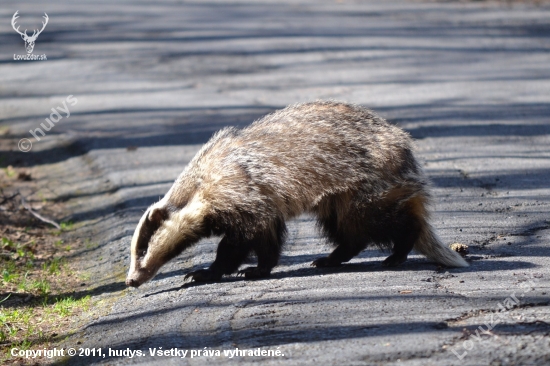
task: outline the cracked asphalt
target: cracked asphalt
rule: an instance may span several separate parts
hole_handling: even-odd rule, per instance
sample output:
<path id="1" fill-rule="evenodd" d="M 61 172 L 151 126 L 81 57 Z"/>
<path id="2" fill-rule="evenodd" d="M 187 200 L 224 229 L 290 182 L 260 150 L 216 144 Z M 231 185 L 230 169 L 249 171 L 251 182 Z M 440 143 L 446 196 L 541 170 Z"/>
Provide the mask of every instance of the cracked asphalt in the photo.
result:
<path id="1" fill-rule="evenodd" d="M 65 203 L 67 219 L 76 222 L 75 234 L 85 243 L 73 260 L 93 281 L 96 306 L 81 319 L 82 327 L 59 344 L 64 347 L 100 347 L 120 351 L 101 357 L 76 357 L 53 360 L 60 364 L 165 364 L 208 365 L 225 363 L 283 365 L 549 365 L 550 361 L 550 11 L 549 3 L 380 1 L 166 1 L 158 2 L 58 1 L 54 3 L 5 1 L 0 10 L 0 127 L 9 128 L 15 152 L 20 138 L 29 138 L 34 146 L 20 158 L 35 161 L 33 176 L 39 177 L 44 198 Z M 379 266 L 387 254 L 369 249 L 340 268 L 328 271 L 309 267 L 311 262 L 331 249 L 317 234 L 311 217 L 303 216 L 290 222 L 286 249 L 270 280 L 250 281 L 232 276 L 210 285 L 184 284 L 183 278 L 188 271 L 206 267 L 213 261 L 217 239 L 204 240 L 162 268 L 154 280 L 136 290 L 124 288 L 131 235 L 144 209 L 163 195 L 186 164 L 215 131 L 226 125 L 244 126 L 263 115 L 288 104 L 319 99 L 338 99 L 368 106 L 415 137 L 418 155 L 433 185 L 433 224 L 446 244 L 457 242 L 469 245 L 469 269 L 443 269 L 416 254 L 395 270 Z M 47 61 L 14 61 L 12 54 L 24 54 L 23 43 L 8 21 L 17 9 L 22 17 L 18 22 L 39 22 L 42 12 L 48 12 L 50 23 L 36 41 L 35 54 L 47 54 Z M 79 100 L 39 142 L 30 135 L 70 94 Z M 223 350 L 277 350 L 276 356 L 224 356 Z M 189 350 L 187 357 L 150 355 L 151 350 Z M 122 355 L 123 350 L 142 351 L 144 356 Z"/>

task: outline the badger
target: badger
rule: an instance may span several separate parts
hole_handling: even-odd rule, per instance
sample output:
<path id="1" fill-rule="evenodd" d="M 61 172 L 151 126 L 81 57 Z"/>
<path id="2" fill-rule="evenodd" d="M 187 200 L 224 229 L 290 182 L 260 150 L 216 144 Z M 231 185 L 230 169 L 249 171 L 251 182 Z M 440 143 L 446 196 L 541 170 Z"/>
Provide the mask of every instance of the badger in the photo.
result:
<path id="1" fill-rule="evenodd" d="M 429 222 L 429 183 L 414 155 L 412 139 L 409 134 L 363 107 L 335 101 L 318 101 L 289 106 L 266 116 L 241 129 L 230 127 L 220 130 L 204 145 L 179 176 L 163 198 L 149 207 L 140 219 L 131 242 L 131 262 L 126 285 L 136 287 L 151 279 L 163 265 L 203 238 L 213 235 L 221 236 L 214 262 L 209 267 L 188 273 L 184 278 L 199 282 L 213 282 L 236 272 L 248 279 L 267 278 L 278 261 L 287 233 L 285 221 L 304 213 L 314 214 L 322 235 L 336 247 L 330 254 L 312 261 L 314 267 L 334 267 L 348 261 L 372 244 L 391 253 L 381 264 L 390 267 L 402 264 L 413 248 L 429 259 L 448 267 L 463 267 L 469 265 L 459 254 L 442 244 Z M 237 270 L 250 254 L 257 256 L 257 265 Z"/>

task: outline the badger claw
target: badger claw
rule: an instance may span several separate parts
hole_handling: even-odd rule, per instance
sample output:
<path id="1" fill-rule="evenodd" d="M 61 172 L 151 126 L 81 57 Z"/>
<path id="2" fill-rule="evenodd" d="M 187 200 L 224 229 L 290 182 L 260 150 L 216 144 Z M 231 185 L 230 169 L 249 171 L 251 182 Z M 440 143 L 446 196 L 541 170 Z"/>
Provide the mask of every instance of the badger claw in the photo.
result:
<path id="1" fill-rule="evenodd" d="M 200 270 L 194 271 L 189 273 L 184 277 L 184 281 L 191 279 L 196 282 L 216 282 L 221 280 L 222 275 L 217 272 L 213 271 L 209 269 L 202 269 Z"/>
<path id="2" fill-rule="evenodd" d="M 271 270 L 263 270 L 257 267 L 248 267 L 241 270 L 237 272 L 237 277 L 243 276 L 247 279 L 254 279 L 265 278 L 270 277 Z"/>
<path id="3" fill-rule="evenodd" d="M 406 255 L 393 254 L 388 257 L 382 262 L 382 266 L 387 267 L 394 267 L 398 266 L 403 263 L 407 260 L 407 255 Z"/>
<path id="4" fill-rule="evenodd" d="M 311 266 L 318 267 L 318 268 L 327 267 L 337 267 L 341 265 L 341 262 L 336 262 L 329 257 L 328 256 L 326 257 L 322 257 L 317 259 L 311 263 Z"/>

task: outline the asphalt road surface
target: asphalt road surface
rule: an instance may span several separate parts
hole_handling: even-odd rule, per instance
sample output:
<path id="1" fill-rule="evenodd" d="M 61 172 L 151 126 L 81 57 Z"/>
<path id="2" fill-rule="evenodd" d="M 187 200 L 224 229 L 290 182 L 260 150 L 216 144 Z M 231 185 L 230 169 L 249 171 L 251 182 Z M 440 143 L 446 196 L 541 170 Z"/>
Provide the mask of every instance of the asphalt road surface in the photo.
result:
<path id="1" fill-rule="evenodd" d="M 83 244 L 75 259 L 93 282 L 96 305 L 84 318 L 82 327 L 59 344 L 64 347 L 101 347 L 105 356 L 68 357 L 54 361 L 74 365 L 103 364 L 172 364 L 195 365 L 232 364 L 302 365 L 550 365 L 550 5 L 512 2 L 332 1 L 111 1 L 50 2 L 3 0 L 0 12 L 0 122 L 14 137 L 14 151 L 21 137 L 33 143 L 30 152 L 20 152 L 22 159 L 31 157 L 45 198 L 63 202 Z M 469 246 L 469 269 L 443 269 L 418 254 L 395 270 L 379 266 L 387 254 L 369 249 L 339 269 L 325 270 L 310 267 L 311 262 L 331 249 L 318 235 L 311 217 L 304 216 L 290 222 L 286 249 L 270 280 L 249 281 L 233 276 L 215 284 L 183 285 L 186 272 L 208 266 L 213 261 L 217 239 L 204 240 L 162 268 L 154 280 L 137 289 L 126 289 L 123 282 L 128 268 L 130 237 L 144 209 L 161 197 L 203 143 L 218 129 L 227 125 L 243 126 L 267 113 L 290 103 L 331 98 L 365 105 L 410 132 L 417 142 L 417 154 L 433 184 L 433 223 L 445 243 L 459 242 Z M 26 54 L 23 43 L 8 21 L 17 9 L 24 28 L 40 23 L 43 11 L 49 15 L 49 24 L 36 40 L 34 54 L 47 56 L 47 61 L 15 61 L 13 56 Z M 57 122 L 39 141 L 32 134 L 52 113 Z M 160 357 L 159 349 L 186 352 Z M 51 108 L 69 110 L 56 117 Z"/>

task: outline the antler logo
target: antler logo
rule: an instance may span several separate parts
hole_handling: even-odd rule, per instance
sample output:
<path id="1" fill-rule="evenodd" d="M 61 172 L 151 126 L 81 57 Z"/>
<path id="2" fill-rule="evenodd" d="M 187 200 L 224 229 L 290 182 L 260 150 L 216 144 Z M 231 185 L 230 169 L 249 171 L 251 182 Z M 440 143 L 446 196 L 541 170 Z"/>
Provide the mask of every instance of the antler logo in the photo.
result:
<path id="1" fill-rule="evenodd" d="M 38 36 L 44 29 L 47 24 L 49 19 L 47 14 L 45 13 L 43 25 L 41 30 L 34 30 L 32 36 L 27 36 L 27 29 L 23 32 L 19 31 L 19 25 L 16 29 L 16 21 L 19 17 L 18 15 L 18 11 L 16 11 L 12 18 L 11 24 L 13 28 L 16 32 L 20 34 L 25 43 L 25 47 L 28 54 L 32 53 L 34 48 L 35 42 Z"/>

